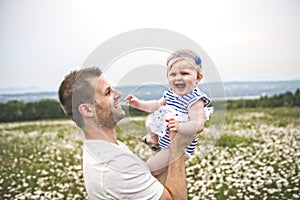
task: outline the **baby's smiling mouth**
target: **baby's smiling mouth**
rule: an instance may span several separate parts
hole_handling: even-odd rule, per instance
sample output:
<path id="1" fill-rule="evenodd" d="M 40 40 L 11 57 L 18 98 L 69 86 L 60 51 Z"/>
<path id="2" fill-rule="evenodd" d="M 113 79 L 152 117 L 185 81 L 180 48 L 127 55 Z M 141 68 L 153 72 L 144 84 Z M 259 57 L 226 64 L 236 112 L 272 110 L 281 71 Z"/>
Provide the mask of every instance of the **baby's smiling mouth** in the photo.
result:
<path id="1" fill-rule="evenodd" d="M 183 83 L 179 83 L 181 84 L 175 84 L 175 87 L 178 88 L 183 88 L 187 85 Z"/>

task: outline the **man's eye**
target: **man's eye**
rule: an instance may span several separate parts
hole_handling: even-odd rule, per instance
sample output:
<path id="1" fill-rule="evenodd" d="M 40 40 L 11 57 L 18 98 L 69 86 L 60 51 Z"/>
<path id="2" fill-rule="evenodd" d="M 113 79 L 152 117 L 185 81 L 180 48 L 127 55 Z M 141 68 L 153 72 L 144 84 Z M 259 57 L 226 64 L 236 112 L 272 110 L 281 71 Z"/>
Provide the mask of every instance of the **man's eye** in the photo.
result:
<path id="1" fill-rule="evenodd" d="M 112 90 L 108 89 L 105 94 L 105 96 L 110 95 L 111 91 Z"/>

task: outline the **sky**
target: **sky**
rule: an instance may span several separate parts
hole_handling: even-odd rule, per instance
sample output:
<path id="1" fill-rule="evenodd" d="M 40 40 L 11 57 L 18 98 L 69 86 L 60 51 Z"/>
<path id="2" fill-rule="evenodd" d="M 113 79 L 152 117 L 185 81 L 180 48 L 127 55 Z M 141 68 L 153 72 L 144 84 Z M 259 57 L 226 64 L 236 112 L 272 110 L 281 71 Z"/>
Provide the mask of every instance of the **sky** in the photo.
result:
<path id="1" fill-rule="evenodd" d="M 136 29 L 149 28 L 167 29 L 184 35 L 194 41 L 203 48 L 213 62 L 223 81 L 238 81 L 281 80 L 300 79 L 300 1 L 296 0 L 204 0 L 188 0 L 184 1 L 174 0 L 153 0 L 149 1 L 133 0 L 111 0 L 107 1 L 91 0 L 0 0 L 0 88 L 18 88 L 35 87 L 43 90 L 56 91 L 64 76 L 72 70 L 80 68 L 88 56 L 102 43 L 119 34 Z"/>

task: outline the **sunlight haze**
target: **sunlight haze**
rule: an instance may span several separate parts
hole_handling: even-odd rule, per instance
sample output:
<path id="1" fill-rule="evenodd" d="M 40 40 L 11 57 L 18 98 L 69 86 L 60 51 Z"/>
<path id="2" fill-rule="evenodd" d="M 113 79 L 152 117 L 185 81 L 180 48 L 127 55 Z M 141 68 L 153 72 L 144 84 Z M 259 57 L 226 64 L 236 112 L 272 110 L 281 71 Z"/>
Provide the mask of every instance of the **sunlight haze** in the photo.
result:
<path id="1" fill-rule="evenodd" d="M 224 81 L 233 80 L 279 80 L 300 79 L 299 67 L 300 63 L 300 2 L 296 0 L 268 0 L 264 1 L 256 0 L 203 1 L 193 0 L 183 2 L 171 0 L 161 1 L 140 1 L 136 0 L 120 1 L 113 0 L 109 1 L 77 0 L 73 1 L 63 0 L 29 0 L 25 1 L 9 0 L 0 0 L 0 88 L 36 87 L 45 90 L 55 91 L 63 78 L 69 71 L 80 68 L 90 53 L 102 43 L 113 36 L 136 29 L 149 28 L 167 29 L 184 35 L 194 41 L 205 50 L 214 63 Z"/>

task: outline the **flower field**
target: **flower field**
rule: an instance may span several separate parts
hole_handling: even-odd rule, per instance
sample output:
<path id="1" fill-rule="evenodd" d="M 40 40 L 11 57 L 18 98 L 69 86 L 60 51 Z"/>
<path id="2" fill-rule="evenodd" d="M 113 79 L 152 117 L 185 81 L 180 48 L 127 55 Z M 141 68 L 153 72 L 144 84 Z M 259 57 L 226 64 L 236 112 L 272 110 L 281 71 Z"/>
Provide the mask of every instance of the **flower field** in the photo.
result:
<path id="1" fill-rule="evenodd" d="M 300 108 L 277 108 L 275 109 L 247 109 L 231 110 L 227 112 L 225 124 L 222 133 L 217 139 L 212 150 L 205 154 L 201 150 L 206 140 L 201 140 L 209 133 L 203 132 L 197 149 L 192 157 L 186 162 L 189 193 L 189 199 L 300 199 Z M 39 121 L 16 123 L 4 123 L 0 124 L 1 139 L 0 144 L 0 199 L 87 199 L 83 180 L 81 163 L 82 143 L 80 132 L 70 120 L 54 120 L 52 121 Z M 123 141 L 144 160 L 153 154 L 138 138 L 145 133 L 145 129 L 137 129 L 130 123 L 123 122 L 122 127 L 117 129 L 119 139 Z M 143 120 L 136 120 L 141 128 Z M 121 129 L 131 133 L 131 135 L 122 133 Z"/>
<path id="2" fill-rule="evenodd" d="M 239 110 L 228 113 L 223 133 L 219 138 L 212 152 L 207 155 L 203 160 L 197 151 L 193 158 L 189 160 L 187 169 L 190 199 L 291 199 L 300 199 L 300 109 L 289 109 L 281 108 L 273 110 L 271 109 L 258 110 Z"/>

